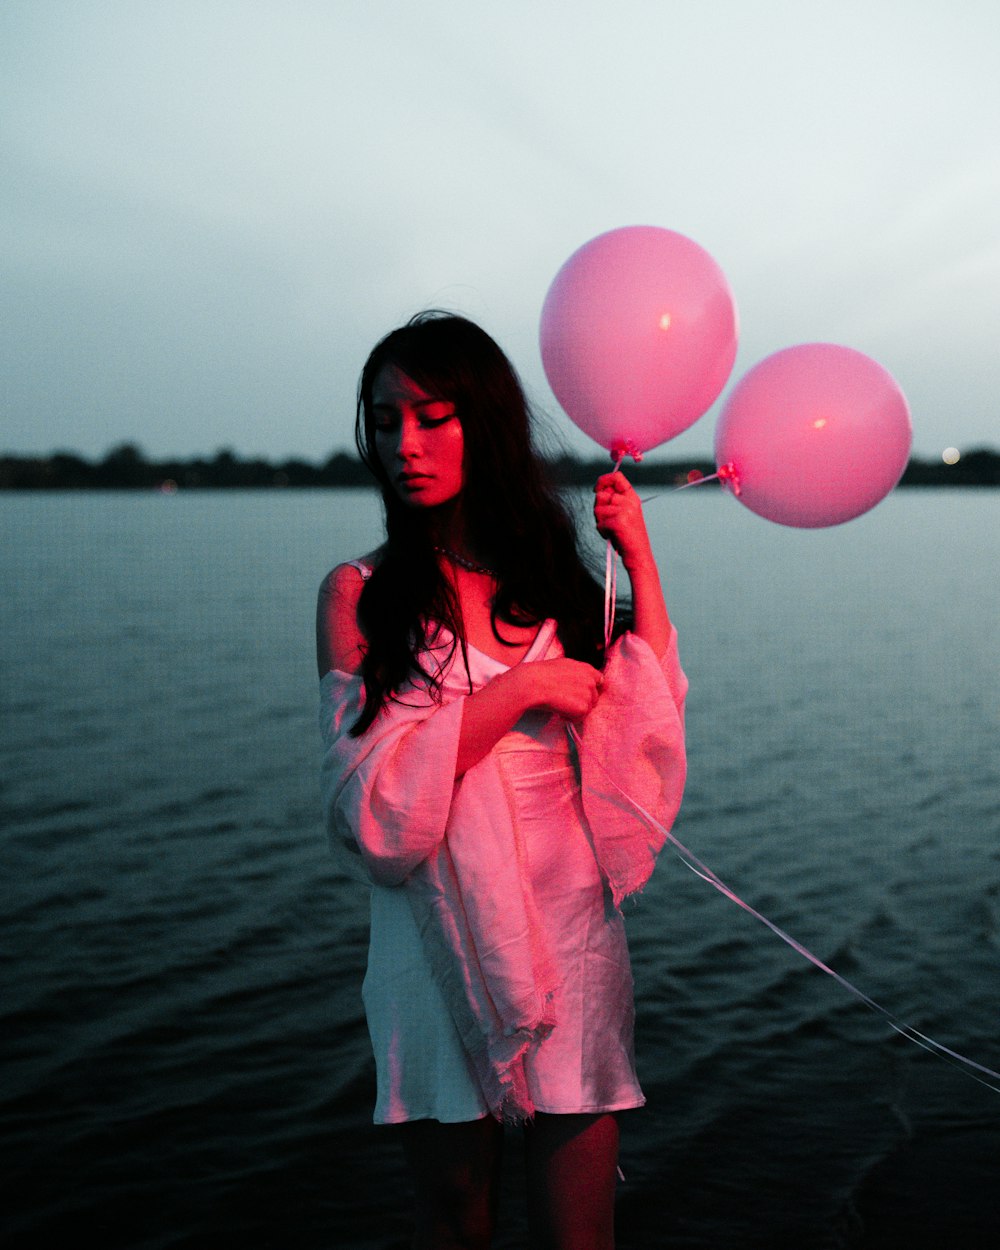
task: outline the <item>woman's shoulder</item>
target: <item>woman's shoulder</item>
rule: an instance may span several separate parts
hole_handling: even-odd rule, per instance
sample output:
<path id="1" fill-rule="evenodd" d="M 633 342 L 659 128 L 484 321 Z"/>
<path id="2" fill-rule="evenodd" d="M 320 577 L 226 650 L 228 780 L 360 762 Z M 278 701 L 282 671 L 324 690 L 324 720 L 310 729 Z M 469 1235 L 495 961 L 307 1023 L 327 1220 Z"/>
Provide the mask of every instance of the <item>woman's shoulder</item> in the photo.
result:
<path id="1" fill-rule="evenodd" d="M 361 589 L 381 560 L 384 550 L 382 546 L 358 558 L 345 561 L 335 566 L 323 579 L 320 585 L 319 594 L 321 599 L 335 596 L 352 595 L 357 596 Z"/>
<path id="2" fill-rule="evenodd" d="M 359 671 L 366 643 L 358 620 L 358 604 L 364 584 L 378 564 L 381 557 L 381 548 L 355 560 L 346 561 L 334 567 L 325 577 L 320 585 L 317 608 L 317 657 L 321 679 L 332 668 L 348 673 Z"/>

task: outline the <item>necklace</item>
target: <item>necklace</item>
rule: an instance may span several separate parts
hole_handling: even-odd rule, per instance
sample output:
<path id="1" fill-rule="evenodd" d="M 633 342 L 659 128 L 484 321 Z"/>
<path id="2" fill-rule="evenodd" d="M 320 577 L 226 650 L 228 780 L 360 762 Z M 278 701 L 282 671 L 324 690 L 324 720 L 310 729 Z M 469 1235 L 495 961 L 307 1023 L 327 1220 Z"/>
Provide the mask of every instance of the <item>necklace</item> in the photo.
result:
<path id="1" fill-rule="evenodd" d="M 486 566 L 479 564 L 447 547 L 436 545 L 433 548 L 435 552 L 441 554 L 454 563 L 471 572 L 487 575 L 495 579 L 497 575 L 495 570 Z"/>

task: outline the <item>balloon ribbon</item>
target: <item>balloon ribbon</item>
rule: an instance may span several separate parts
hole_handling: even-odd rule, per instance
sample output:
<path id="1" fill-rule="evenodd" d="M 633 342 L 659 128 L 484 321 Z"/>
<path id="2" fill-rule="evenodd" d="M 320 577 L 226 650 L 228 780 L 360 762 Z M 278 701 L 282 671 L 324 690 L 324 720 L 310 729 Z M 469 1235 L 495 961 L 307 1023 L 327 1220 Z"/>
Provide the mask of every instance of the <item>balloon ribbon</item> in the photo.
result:
<path id="1" fill-rule="evenodd" d="M 897 1033 L 955 1066 L 961 1066 L 966 1075 L 1000 1094 L 1000 1073 L 957 1052 L 902 1021 L 832 968 L 776 924 L 741 898 L 641 805 L 634 800 L 610 775 L 600 760 L 595 761 L 613 786 L 649 826 L 661 834 L 685 865 L 698 876 L 767 927 L 789 946 L 851 993 L 873 1011 L 882 1016 Z M 570 724 L 567 731 L 580 751 L 581 739 L 576 727 Z M 983 1079 L 977 1072 L 993 1080 Z"/>
<path id="2" fill-rule="evenodd" d="M 604 608 L 604 635 L 605 653 L 610 647 L 613 635 L 616 608 L 618 557 L 610 539 L 608 538 L 606 548 L 605 589 Z M 618 472 L 627 454 L 637 463 L 642 460 L 643 454 L 632 440 L 624 439 L 614 443 L 610 450 L 613 467 L 612 472 Z"/>
<path id="3" fill-rule="evenodd" d="M 715 474 L 703 475 L 692 469 L 692 473 L 698 476 L 691 476 L 688 481 L 674 489 L 681 490 L 715 480 L 719 480 L 722 485 L 729 488 L 737 498 L 741 493 L 740 479 L 735 466 L 731 463 L 726 463 L 720 467 Z"/>

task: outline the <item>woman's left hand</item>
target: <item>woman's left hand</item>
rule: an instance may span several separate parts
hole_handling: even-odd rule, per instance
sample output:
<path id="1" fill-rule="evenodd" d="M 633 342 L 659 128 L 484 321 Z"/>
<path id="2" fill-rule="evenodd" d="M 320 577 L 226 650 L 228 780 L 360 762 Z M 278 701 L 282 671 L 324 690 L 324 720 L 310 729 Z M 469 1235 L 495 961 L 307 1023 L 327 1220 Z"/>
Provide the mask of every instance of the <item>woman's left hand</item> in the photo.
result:
<path id="1" fill-rule="evenodd" d="M 616 471 L 599 476 L 595 488 L 594 515 L 598 531 L 602 537 L 609 539 L 621 557 L 627 570 L 631 571 L 645 562 L 652 560 L 652 553 L 639 497 L 623 474 Z"/>

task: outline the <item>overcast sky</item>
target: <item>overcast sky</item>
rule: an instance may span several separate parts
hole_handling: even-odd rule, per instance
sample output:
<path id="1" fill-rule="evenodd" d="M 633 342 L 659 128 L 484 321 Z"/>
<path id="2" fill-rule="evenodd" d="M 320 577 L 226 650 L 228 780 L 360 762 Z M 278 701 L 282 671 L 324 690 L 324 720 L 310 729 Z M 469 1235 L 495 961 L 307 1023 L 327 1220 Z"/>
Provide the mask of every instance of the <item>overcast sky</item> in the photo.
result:
<path id="1" fill-rule="evenodd" d="M 445 306 L 478 319 L 508 350 L 535 401 L 570 431 L 544 380 L 537 343 L 538 316 L 548 285 L 566 257 L 594 234 L 631 223 L 662 225 L 694 237 L 725 270 L 740 306 L 741 344 L 730 386 L 757 360 L 790 344 L 827 339 L 866 351 L 895 375 L 912 405 L 917 454 L 1000 443 L 997 421 L 1000 374 L 1000 8 L 994 0 L 608 0 L 195 0 L 6 0 L 0 9 L 0 92 L 3 369 L 1 450 L 45 453 L 61 447 L 92 456 L 129 439 L 153 456 L 207 454 L 227 445 L 243 455 L 322 457 L 350 443 L 356 375 L 379 335 L 424 306 Z M 659 454 L 710 453 L 716 408 Z M 580 434 L 569 445 L 596 451 Z"/>

